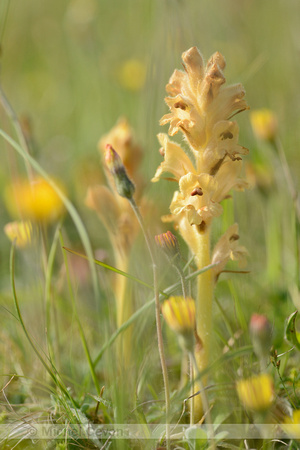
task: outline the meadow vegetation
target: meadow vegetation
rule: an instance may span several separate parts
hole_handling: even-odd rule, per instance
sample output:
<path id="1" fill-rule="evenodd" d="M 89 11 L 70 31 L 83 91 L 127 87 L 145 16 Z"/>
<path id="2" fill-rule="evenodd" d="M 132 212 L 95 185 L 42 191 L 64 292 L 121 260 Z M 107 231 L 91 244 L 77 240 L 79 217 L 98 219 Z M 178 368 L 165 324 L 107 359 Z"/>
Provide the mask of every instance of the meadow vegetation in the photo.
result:
<path id="1" fill-rule="evenodd" d="M 300 34 L 298 20 L 300 7 L 297 1 L 217 0 L 54 0 L 50 2 L 2 0 L 0 4 L 0 193 L 1 197 L 0 236 L 0 371 L 1 379 L 0 446 L 4 449 L 46 448 L 177 449 L 231 448 L 298 449 L 300 444 L 300 338 L 297 311 L 300 307 L 299 258 L 300 239 L 299 156 L 300 129 L 299 74 Z"/>

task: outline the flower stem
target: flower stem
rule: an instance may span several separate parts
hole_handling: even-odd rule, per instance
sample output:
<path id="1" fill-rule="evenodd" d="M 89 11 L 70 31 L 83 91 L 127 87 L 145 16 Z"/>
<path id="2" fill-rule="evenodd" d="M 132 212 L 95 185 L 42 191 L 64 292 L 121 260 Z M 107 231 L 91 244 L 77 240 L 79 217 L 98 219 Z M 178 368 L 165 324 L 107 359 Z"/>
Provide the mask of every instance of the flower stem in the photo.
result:
<path id="1" fill-rule="evenodd" d="M 155 295 L 155 303 L 156 325 L 157 330 L 158 346 L 164 384 L 165 392 L 166 420 L 166 439 L 167 449 L 170 450 L 170 429 L 169 422 L 170 400 L 170 395 L 168 375 L 164 349 L 162 331 L 160 313 L 160 306 L 158 285 L 157 278 L 157 268 L 156 264 L 153 250 L 150 238 L 144 224 L 144 222 L 138 207 L 135 202 L 133 198 L 128 199 L 138 220 L 143 233 L 148 248 L 152 263 L 153 269 L 153 279 Z"/>
<path id="2" fill-rule="evenodd" d="M 205 388 L 201 379 L 200 373 L 198 369 L 198 364 L 196 360 L 195 356 L 191 351 L 190 354 L 191 362 L 193 362 L 197 378 L 197 382 L 200 388 L 200 395 L 202 402 L 205 417 L 207 418 L 207 422 L 209 431 L 210 439 L 212 439 L 212 449 L 215 449 L 214 438 L 214 431 L 210 410 L 208 399 L 205 390 Z M 197 398 L 196 396 L 195 399 Z"/>
<path id="3" fill-rule="evenodd" d="M 199 276 L 198 281 L 196 305 L 196 331 L 202 342 L 202 346 L 196 347 L 195 354 L 195 358 L 197 367 L 196 374 L 203 371 L 207 366 L 209 362 L 210 348 L 210 344 L 212 329 L 212 311 L 213 289 L 213 276 L 211 271 L 209 270 Z M 199 269 L 209 265 L 211 261 L 210 254 L 210 233 L 209 227 L 204 233 L 198 233 L 197 242 L 198 246 L 195 260 Z M 195 419 L 197 422 L 201 418 L 203 411 L 203 407 L 200 395 L 199 396 L 195 398 Z M 202 384 L 206 385 L 206 380 L 204 379 Z"/>

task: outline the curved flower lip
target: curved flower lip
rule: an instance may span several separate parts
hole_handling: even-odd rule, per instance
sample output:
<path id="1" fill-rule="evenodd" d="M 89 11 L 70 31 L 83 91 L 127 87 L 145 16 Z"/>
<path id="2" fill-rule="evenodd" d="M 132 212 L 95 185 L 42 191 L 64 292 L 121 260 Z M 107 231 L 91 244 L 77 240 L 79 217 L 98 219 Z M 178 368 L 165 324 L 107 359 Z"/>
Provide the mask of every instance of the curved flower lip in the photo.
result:
<path id="1" fill-rule="evenodd" d="M 183 176 L 190 172 L 195 172 L 194 167 L 190 159 L 187 155 L 179 145 L 169 140 L 167 135 L 163 133 L 156 135 L 163 149 L 164 153 L 164 161 L 160 165 L 151 181 L 153 182 L 157 182 L 163 172 L 168 172 L 172 173 L 177 181 Z"/>
<path id="2" fill-rule="evenodd" d="M 213 217 L 217 217 L 222 213 L 223 209 L 221 205 L 213 201 L 212 198 L 217 189 L 218 185 L 214 177 L 204 173 L 199 175 L 193 173 L 189 173 L 180 179 L 179 184 L 180 192 L 176 191 L 174 194 L 172 202 L 170 206 L 170 210 L 172 214 L 177 215 L 185 211 L 187 212 L 188 218 L 191 225 L 199 225 L 204 221 L 206 221 Z M 193 194 L 200 188 L 202 195 L 197 195 Z"/>
<path id="3" fill-rule="evenodd" d="M 229 227 L 225 233 L 221 236 L 214 249 L 212 259 L 212 264 L 217 264 L 213 269 L 214 275 L 217 277 L 223 270 L 230 259 L 239 261 L 240 266 L 242 267 L 246 266 L 248 253 L 247 249 L 243 246 L 239 245 L 239 228 L 237 222 Z"/>

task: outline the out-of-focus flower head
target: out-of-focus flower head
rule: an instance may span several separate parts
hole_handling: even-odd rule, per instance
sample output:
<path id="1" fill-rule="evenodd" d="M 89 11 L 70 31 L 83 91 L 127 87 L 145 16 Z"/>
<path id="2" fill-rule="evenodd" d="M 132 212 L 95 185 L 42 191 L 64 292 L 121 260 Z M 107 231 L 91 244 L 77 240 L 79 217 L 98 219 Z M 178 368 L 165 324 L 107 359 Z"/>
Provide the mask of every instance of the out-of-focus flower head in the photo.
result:
<path id="1" fill-rule="evenodd" d="M 275 114 L 270 110 L 266 108 L 262 108 L 264 109 L 254 110 L 250 113 L 250 117 L 251 123 L 254 133 L 259 139 L 272 141 L 276 137 L 278 130 L 278 120 Z"/>
<path id="2" fill-rule="evenodd" d="M 146 75 L 146 67 L 143 61 L 139 59 L 129 59 L 122 64 L 119 69 L 119 75 L 118 77 L 121 85 L 125 88 L 131 91 L 138 91 L 142 89 L 145 83 Z"/>
<path id="3" fill-rule="evenodd" d="M 266 316 L 259 314 L 253 314 L 251 317 L 249 329 L 250 329 L 250 333 L 253 345 L 254 352 L 259 359 L 263 361 L 267 364 L 270 354 L 270 350 L 272 342 L 272 328 L 270 323 Z"/>
<path id="4" fill-rule="evenodd" d="M 20 248 L 24 248 L 32 243 L 32 235 L 33 231 L 32 229 L 32 225 L 30 221 L 13 221 L 15 222 L 10 222 L 6 224 L 4 228 L 4 232 L 11 242 L 15 242 L 16 246 Z"/>
<path id="5" fill-rule="evenodd" d="M 274 393 L 274 385 L 273 380 L 271 376 L 267 374 L 261 374 L 247 379 L 243 379 L 238 381 L 236 385 L 238 395 L 240 399 L 244 405 L 246 409 L 255 410 L 253 411 L 262 412 L 268 410 L 271 406 L 275 398 Z"/>
<path id="6" fill-rule="evenodd" d="M 298 410 L 293 410 L 292 417 L 286 416 L 284 419 L 284 425 L 282 426 L 287 435 L 291 438 L 292 437 L 295 439 L 300 440 L 300 409 L 296 409 Z"/>
<path id="7" fill-rule="evenodd" d="M 257 187 L 263 192 L 270 191 L 274 182 L 274 174 L 271 167 L 266 162 L 256 163 L 252 163 L 248 161 L 246 162 L 245 167 L 246 178 L 251 188 Z"/>
<path id="8" fill-rule="evenodd" d="M 189 297 L 185 298 L 181 296 L 174 296 L 163 302 L 162 307 L 161 307 L 163 316 L 169 327 L 178 335 L 179 339 L 179 343 L 185 348 L 190 351 L 192 351 L 195 343 L 196 312 L 195 305 L 195 301 Z"/>
<path id="9" fill-rule="evenodd" d="M 31 221 L 36 222 L 51 223 L 57 220 L 64 212 L 64 206 L 61 199 L 54 189 L 48 182 L 41 178 L 36 178 L 31 182 L 24 180 L 19 180 L 8 186 L 5 192 L 5 201 L 8 210 L 13 217 L 31 220 Z M 55 181 L 55 182 L 63 192 L 64 189 L 61 184 Z"/>

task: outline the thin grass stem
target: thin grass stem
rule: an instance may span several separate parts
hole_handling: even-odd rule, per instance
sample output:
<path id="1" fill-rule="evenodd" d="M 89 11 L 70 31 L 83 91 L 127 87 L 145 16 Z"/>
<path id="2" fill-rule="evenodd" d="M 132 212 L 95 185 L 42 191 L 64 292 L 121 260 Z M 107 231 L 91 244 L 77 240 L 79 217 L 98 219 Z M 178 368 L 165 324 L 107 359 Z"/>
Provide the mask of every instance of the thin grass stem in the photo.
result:
<path id="1" fill-rule="evenodd" d="M 67 281 L 70 296 L 73 310 L 78 327 L 80 336 L 84 350 L 88 363 L 93 381 L 98 395 L 100 396 L 101 390 L 95 371 L 95 367 L 93 364 L 87 342 L 81 322 L 79 317 L 75 299 L 74 296 L 70 278 L 69 267 L 67 257 L 65 252 L 63 252 L 64 264 L 65 264 Z M 59 236 L 62 248 L 64 245 L 64 243 L 61 231 L 59 231 Z"/>
<path id="2" fill-rule="evenodd" d="M 160 314 L 160 305 L 158 285 L 157 278 L 157 267 L 154 254 L 149 236 L 144 224 L 144 222 L 139 210 L 133 198 L 129 199 L 129 200 L 133 210 L 137 218 L 143 233 L 148 249 L 151 258 L 153 269 L 153 280 L 155 295 L 155 304 L 156 326 L 157 330 L 158 346 L 163 377 L 165 392 L 166 420 L 166 439 L 167 449 L 170 450 L 170 428 L 169 424 L 170 400 L 170 395 L 169 382 L 166 362 L 164 350 L 162 331 L 161 321 Z"/>

